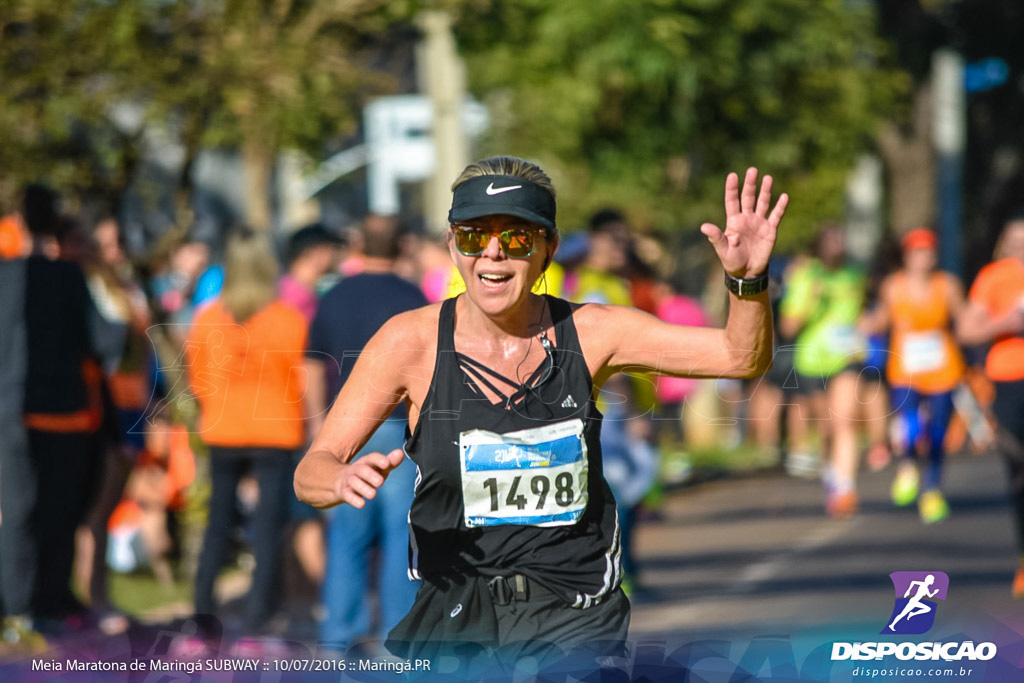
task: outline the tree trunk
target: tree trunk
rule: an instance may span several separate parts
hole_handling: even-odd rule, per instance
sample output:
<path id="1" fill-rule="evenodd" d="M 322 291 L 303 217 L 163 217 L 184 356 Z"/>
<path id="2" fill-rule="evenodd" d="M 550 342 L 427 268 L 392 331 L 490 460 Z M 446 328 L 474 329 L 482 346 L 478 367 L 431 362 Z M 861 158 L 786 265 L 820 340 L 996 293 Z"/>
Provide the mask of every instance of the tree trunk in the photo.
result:
<path id="1" fill-rule="evenodd" d="M 182 133 L 181 142 L 184 148 L 184 159 L 178 175 L 178 183 L 175 193 L 175 206 L 176 226 L 191 228 L 194 220 L 193 200 L 195 187 L 194 185 L 193 172 L 202 147 L 202 140 L 207 128 L 212 107 L 207 98 L 206 102 L 201 102 L 189 111 Z"/>
<path id="2" fill-rule="evenodd" d="M 247 141 L 242 147 L 245 182 L 245 219 L 250 228 L 269 232 L 271 226 L 271 215 L 270 196 L 274 157 L 272 150 L 259 142 Z"/>
<path id="3" fill-rule="evenodd" d="M 899 236 L 916 227 L 934 227 L 936 215 L 935 160 L 931 135 L 931 94 L 928 86 L 923 86 L 915 95 L 912 126 L 909 131 L 902 131 L 894 124 L 887 124 L 878 135 L 879 146 L 889 171 L 890 225 L 894 234 Z"/>

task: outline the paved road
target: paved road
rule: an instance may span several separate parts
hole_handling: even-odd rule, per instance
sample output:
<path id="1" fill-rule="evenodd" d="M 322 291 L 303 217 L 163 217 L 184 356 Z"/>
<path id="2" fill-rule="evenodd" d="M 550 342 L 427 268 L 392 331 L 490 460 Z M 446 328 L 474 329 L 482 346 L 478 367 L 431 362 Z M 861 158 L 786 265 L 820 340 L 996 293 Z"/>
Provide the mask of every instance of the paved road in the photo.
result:
<path id="1" fill-rule="evenodd" d="M 1003 463 L 994 455 L 955 457 L 948 462 L 945 482 L 952 515 L 942 523 L 926 526 L 918 519 L 916 507 L 896 509 L 888 499 L 888 488 L 896 466 L 861 477 L 862 512 L 847 520 L 831 520 L 825 516 L 819 482 L 776 474 L 724 480 L 676 491 L 666 497 L 662 521 L 641 523 L 636 532 L 636 551 L 644 592 L 633 600 L 631 639 L 660 641 L 712 636 L 740 639 L 778 633 L 800 634 L 847 624 L 877 634 L 894 605 L 890 572 L 905 570 L 938 570 L 950 575 L 950 592 L 942 616 L 967 618 L 980 614 L 1001 618 L 1024 614 L 1024 603 L 1009 598 L 1016 557 Z M 309 619 L 292 618 L 285 635 L 300 642 L 315 642 L 316 626 Z M 150 616 L 157 622 L 183 617 L 190 608 L 184 604 L 180 613 L 162 612 Z M 240 594 L 248 588 L 244 580 L 228 592 Z"/>
<path id="2" fill-rule="evenodd" d="M 941 524 L 924 526 L 913 509 L 895 509 L 888 500 L 888 487 L 895 468 L 862 476 L 862 511 L 850 520 L 834 521 L 825 517 L 818 483 L 774 474 L 720 481 L 669 494 L 661 521 L 643 523 L 635 533 L 641 579 L 648 589 L 633 602 L 630 657 L 623 680 L 678 681 L 687 673 L 690 681 L 853 681 L 856 662 L 831 662 L 832 642 L 886 640 L 878 635 L 890 616 L 895 595 L 888 575 L 895 571 L 942 571 L 950 577 L 948 597 L 938 607 L 934 629 L 914 639 L 993 641 L 999 645 L 998 661 L 937 663 L 946 674 L 926 680 L 965 683 L 1001 683 L 1024 680 L 1024 601 L 1011 601 L 1009 587 L 1016 559 L 1003 465 L 995 456 L 954 457 L 947 466 L 946 487 L 953 515 Z M 58 660 L 73 656 L 103 662 L 167 656 L 169 646 L 195 630 L 171 610 L 149 625 L 112 638 L 89 632 L 55 643 Z M 292 645 L 286 656 L 315 651 L 315 625 L 310 619 L 292 619 L 281 634 Z M 0 680 L 50 680 L 45 673 L 30 674 L 30 654 L 22 652 L 7 666 L 0 664 Z M 918 681 L 924 678 L 881 676 L 876 681 Z M 232 675 L 209 675 L 202 680 L 235 680 Z M 160 675 L 150 671 L 136 680 L 159 680 Z M 240 657 L 226 640 L 223 654 Z"/>
<path id="3" fill-rule="evenodd" d="M 923 526 L 914 508 L 896 509 L 888 499 L 888 487 L 894 472 L 893 464 L 879 473 L 864 473 L 861 483 L 862 511 L 849 520 L 829 520 L 824 514 L 819 483 L 777 475 L 718 482 L 670 496 L 661 521 L 642 524 L 635 535 L 641 580 L 650 590 L 633 604 L 632 639 L 693 638 L 711 634 L 735 638 L 835 629 L 838 624 L 878 634 L 893 607 L 893 589 L 888 573 L 905 570 L 936 570 L 948 573 L 951 585 L 941 615 L 960 623 L 990 616 L 1005 622 L 1015 620 L 1024 634 L 1024 601 L 1011 601 L 1010 584 L 1017 560 L 1003 464 L 995 455 L 964 455 L 949 460 L 944 482 L 953 514 L 942 523 Z"/>

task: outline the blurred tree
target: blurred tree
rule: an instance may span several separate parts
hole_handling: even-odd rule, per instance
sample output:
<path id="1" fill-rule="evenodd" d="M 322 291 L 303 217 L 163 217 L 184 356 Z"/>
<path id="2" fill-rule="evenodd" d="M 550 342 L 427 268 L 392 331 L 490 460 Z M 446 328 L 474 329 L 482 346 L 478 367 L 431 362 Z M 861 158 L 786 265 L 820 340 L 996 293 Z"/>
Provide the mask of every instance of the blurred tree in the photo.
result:
<path id="1" fill-rule="evenodd" d="M 946 33 L 939 18 L 951 3 L 932 0 L 894 0 L 879 4 L 880 32 L 895 48 L 889 56 L 893 63 L 903 68 L 913 80 L 906 107 L 880 127 L 878 137 L 879 147 L 889 171 L 889 226 L 896 237 L 915 227 L 936 225 L 936 165 L 932 128 L 934 123 L 931 72 L 933 52 L 947 44 Z"/>
<path id="2" fill-rule="evenodd" d="M 247 221 L 256 227 L 266 227 L 270 224 L 269 182 L 278 153 L 283 149 L 298 149 L 318 158 L 328 140 L 353 132 L 360 119 L 361 107 L 368 96 L 393 91 L 396 79 L 387 58 L 389 44 L 394 42 L 396 26 L 408 26 L 414 4 L 384 0 L 269 0 L 199 1 L 162 3 L 157 11 L 156 40 L 140 41 L 147 68 L 153 70 L 162 87 L 151 94 L 154 110 L 178 115 L 188 163 L 202 146 L 232 146 L 242 149 L 247 175 Z M 187 179 L 183 177 L 181 187 L 188 188 Z"/>
<path id="3" fill-rule="evenodd" d="M 176 187 L 151 188 L 150 195 L 175 193 L 175 228 L 165 235 L 171 242 L 191 226 L 192 168 L 201 149 L 222 146 L 242 150 L 247 175 L 246 220 L 257 229 L 271 227 L 271 175 L 280 151 L 301 150 L 318 159 L 329 140 L 351 133 L 359 121 L 364 98 L 393 90 L 397 79 L 389 59 L 394 45 L 408 46 L 408 25 L 415 3 L 384 0 L 12 0 L 0 8 L 0 187 L 13 192 L 26 181 L 43 179 L 72 198 L 102 196 L 108 210 L 117 211 L 124 195 L 136 180 L 136 169 L 155 143 L 182 151 Z M 183 540 L 186 573 L 193 567 L 204 521 L 201 476 L 190 495 Z M 184 386 L 178 348 L 161 326 L 150 329 L 169 386 Z M 188 396 L 174 396 L 183 417 L 190 413 Z"/>
<path id="4" fill-rule="evenodd" d="M 935 212 L 935 170 L 931 150 L 931 57 L 938 48 L 951 48 L 962 54 L 967 65 L 998 58 L 1006 65 L 1007 80 L 967 95 L 967 145 L 964 174 L 964 217 L 963 221 L 964 273 L 969 282 L 982 265 L 989 261 L 1004 219 L 1024 204 L 1024 131 L 1018 123 L 1024 118 L 1024 44 L 1020 39 L 1020 28 L 1024 23 L 1024 3 L 1016 0 L 887 0 L 878 3 L 881 34 L 893 44 L 892 63 L 906 70 L 913 78 L 913 108 L 886 127 L 886 155 L 891 177 L 892 225 L 895 231 L 932 222 Z"/>
<path id="5" fill-rule="evenodd" d="M 115 3 L 61 2 L 57 0 L 22 0 L 6 3 L 0 11 L 0 143 L 0 178 L 8 196 L 0 198 L 13 205 L 17 188 L 27 181 L 42 180 L 77 195 L 96 194 L 109 204 L 117 204 L 133 176 L 140 157 L 141 130 L 123 125 L 112 115 L 111 104 L 127 96 L 116 70 L 119 44 L 102 39 L 112 27 L 111 16 L 118 9 Z"/>
<path id="6" fill-rule="evenodd" d="M 640 223 L 688 227 L 721 214 L 722 183 L 726 173 L 753 164 L 777 177 L 777 186 L 794 195 L 780 240 L 782 249 L 804 244 L 823 219 L 842 217 L 845 181 L 856 155 L 870 145 L 873 133 L 893 106 L 906 81 L 902 74 L 875 66 L 885 47 L 877 37 L 871 4 L 844 0 L 607 0 L 467 0 L 457 30 L 468 61 L 472 89 L 490 104 L 493 118 L 492 147 L 541 160 L 566 190 L 560 203 L 560 222 L 565 226 L 580 225 L 589 211 L 606 204 L 621 204 Z"/>
<path id="7" fill-rule="evenodd" d="M 176 201 L 179 225 L 188 223 L 193 163 L 202 147 L 227 146 L 241 148 L 247 171 L 247 221 L 258 227 L 270 226 L 270 177 L 279 151 L 294 148 L 319 157 L 327 140 L 353 132 L 365 97 L 390 91 L 395 85 L 387 50 L 403 38 L 401 31 L 415 7 L 414 2 L 379 0 L 80 0 L 16 0 L 0 14 L 3 36 L 0 46 L 0 134 L 7 143 L 0 152 L 1 172 L 28 178 L 45 174 L 65 189 L 84 190 L 100 180 L 118 186 L 115 196 L 131 182 L 144 131 L 154 131 L 183 148 Z"/>
<path id="8" fill-rule="evenodd" d="M 965 250 L 965 275 L 971 277 L 992 258 L 998 236 L 1009 216 L 1024 210 L 1024 117 L 1024 43 L 1021 39 L 1021 29 L 1024 25 L 1024 4 L 1018 0 L 973 0 L 954 4 L 945 25 L 950 31 L 949 44 L 961 51 L 968 65 L 995 58 L 1006 63 L 1008 79 L 995 87 L 967 94 L 967 150 L 964 173 L 964 194 L 965 216 L 963 231 Z"/>

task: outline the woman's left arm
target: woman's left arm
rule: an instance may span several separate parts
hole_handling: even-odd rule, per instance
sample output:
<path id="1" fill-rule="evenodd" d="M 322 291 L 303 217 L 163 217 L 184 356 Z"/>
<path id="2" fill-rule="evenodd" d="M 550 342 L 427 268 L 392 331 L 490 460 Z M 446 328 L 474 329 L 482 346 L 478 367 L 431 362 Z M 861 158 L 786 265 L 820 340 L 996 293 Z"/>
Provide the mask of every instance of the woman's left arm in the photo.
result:
<path id="1" fill-rule="evenodd" d="M 621 370 L 651 371 L 667 375 L 705 377 L 752 377 L 763 373 L 771 366 L 773 330 L 771 309 L 766 289 L 756 294 L 739 295 L 731 292 L 728 318 L 724 329 L 694 328 L 673 325 L 636 310 L 624 307 L 602 306 L 591 312 L 594 343 L 581 339 L 596 379 L 600 379 Z M 765 175 L 757 192 L 757 168 L 749 168 L 746 173 L 741 191 L 736 173 L 728 174 L 725 185 L 726 222 L 724 231 L 711 223 L 702 224 L 701 230 L 713 246 L 726 273 L 732 278 L 755 279 L 766 273 L 779 226 L 788 202 L 788 195 L 782 194 L 772 209 L 771 204 L 772 177 Z M 596 352 L 592 357 L 588 347 Z"/>

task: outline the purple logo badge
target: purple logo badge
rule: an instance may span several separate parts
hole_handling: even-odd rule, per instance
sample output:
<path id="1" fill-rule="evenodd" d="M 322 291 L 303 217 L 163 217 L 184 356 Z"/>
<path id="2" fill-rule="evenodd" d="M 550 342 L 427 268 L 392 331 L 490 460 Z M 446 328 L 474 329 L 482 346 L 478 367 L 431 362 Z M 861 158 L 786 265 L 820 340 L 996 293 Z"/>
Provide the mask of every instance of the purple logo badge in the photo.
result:
<path id="1" fill-rule="evenodd" d="M 895 589 L 895 604 L 888 623 L 882 634 L 902 634 L 906 635 L 923 634 L 931 628 L 934 622 L 937 605 L 936 600 L 945 600 L 950 580 L 946 574 L 938 571 L 902 571 L 889 574 Z"/>

